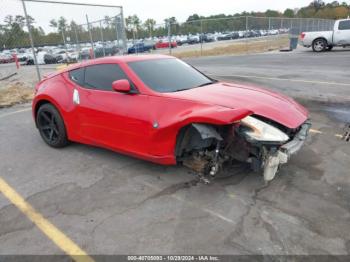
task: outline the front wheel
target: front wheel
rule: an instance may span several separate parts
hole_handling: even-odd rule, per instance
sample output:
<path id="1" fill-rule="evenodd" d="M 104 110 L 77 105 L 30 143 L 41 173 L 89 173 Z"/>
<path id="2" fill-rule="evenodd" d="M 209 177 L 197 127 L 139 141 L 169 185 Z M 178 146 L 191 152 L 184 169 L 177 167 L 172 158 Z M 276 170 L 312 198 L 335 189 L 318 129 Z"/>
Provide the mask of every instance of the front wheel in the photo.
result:
<path id="1" fill-rule="evenodd" d="M 39 131 L 42 138 L 49 146 L 53 147 L 58 148 L 66 146 L 69 142 L 67 136 L 66 129 L 62 118 L 57 109 L 51 104 L 44 104 L 38 109 L 36 120 Z"/>
<path id="2" fill-rule="evenodd" d="M 327 45 L 327 41 L 324 39 L 317 39 L 313 42 L 312 47 L 314 52 L 322 52 L 326 51 Z"/>

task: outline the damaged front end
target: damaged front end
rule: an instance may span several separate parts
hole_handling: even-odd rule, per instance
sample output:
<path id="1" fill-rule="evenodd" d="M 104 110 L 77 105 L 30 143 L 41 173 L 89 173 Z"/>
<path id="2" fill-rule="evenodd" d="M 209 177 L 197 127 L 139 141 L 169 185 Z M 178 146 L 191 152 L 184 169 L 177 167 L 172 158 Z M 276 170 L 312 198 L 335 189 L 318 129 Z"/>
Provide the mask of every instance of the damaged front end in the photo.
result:
<path id="1" fill-rule="evenodd" d="M 291 155 L 295 154 L 301 148 L 305 141 L 312 123 L 307 121 L 295 129 L 289 129 L 277 123 L 259 116 L 249 116 L 238 122 L 224 126 L 219 126 L 195 123 L 181 130 L 176 147 L 176 156 L 178 161 L 195 172 L 199 176 L 201 180 L 207 183 L 226 167 L 236 161 L 249 163 L 252 169 L 257 172 L 262 172 L 265 181 L 273 180 L 281 165 L 287 163 Z"/>

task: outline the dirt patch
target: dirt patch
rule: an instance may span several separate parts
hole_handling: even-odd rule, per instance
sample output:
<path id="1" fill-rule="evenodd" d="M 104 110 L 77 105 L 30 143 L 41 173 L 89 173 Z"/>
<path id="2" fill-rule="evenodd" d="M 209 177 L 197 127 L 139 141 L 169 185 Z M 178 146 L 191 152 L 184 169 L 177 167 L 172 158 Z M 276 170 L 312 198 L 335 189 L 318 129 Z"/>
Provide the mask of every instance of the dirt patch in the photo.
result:
<path id="1" fill-rule="evenodd" d="M 289 40 L 287 36 L 282 36 L 284 37 L 280 37 L 273 39 L 269 39 L 265 41 L 264 40 L 248 41 L 234 43 L 230 45 L 221 47 L 217 47 L 210 49 L 196 50 L 186 51 L 175 53 L 175 51 L 173 55 L 179 58 L 185 58 L 207 56 L 229 55 L 238 54 L 243 54 L 260 53 L 270 51 L 279 50 L 285 48 L 289 46 Z"/>
<path id="2" fill-rule="evenodd" d="M 34 90 L 30 87 L 26 86 L 26 84 L 22 82 L 15 82 L 9 84 L 5 87 L 0 89 L 0 108 L 8 107 L 17 104 L 24 103 L 28 102 L 32 100 L 34 96 Z"/>

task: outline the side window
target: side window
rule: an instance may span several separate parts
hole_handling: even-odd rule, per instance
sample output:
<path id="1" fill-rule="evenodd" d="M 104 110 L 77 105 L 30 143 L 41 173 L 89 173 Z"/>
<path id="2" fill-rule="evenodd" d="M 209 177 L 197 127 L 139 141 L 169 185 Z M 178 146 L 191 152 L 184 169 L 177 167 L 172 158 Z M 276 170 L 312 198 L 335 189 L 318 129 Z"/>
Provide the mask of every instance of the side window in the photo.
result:
<path id="1" fill-rule="evenodd" d="M 84 85 L 84 74 L 85 68 L 78 68 L 80 69 L 76 69 L 69 72 L 70 79 L 74 82 L 82 86 Z"/>
<path id="2" fill-rule="evenodd" d="M 343 21 L 339 22 L 339 25 L 338 29 L 341 30 L 350 30 L 350 20 L 345 20 L 347 21 Z"/>
<path id="3" fill-rule="evenodd" d="M 112 89 L 112 83 L 117 80 L 124 79 L 128 79 L 128 78 L 122 69 L 116 64 L 102 64 L 98 65 L 95 65 L 86 67 L 85 72 L 85 77 L 84 86 L 91 88 L 102 90 L 106 90 L 111 91 Z"/>

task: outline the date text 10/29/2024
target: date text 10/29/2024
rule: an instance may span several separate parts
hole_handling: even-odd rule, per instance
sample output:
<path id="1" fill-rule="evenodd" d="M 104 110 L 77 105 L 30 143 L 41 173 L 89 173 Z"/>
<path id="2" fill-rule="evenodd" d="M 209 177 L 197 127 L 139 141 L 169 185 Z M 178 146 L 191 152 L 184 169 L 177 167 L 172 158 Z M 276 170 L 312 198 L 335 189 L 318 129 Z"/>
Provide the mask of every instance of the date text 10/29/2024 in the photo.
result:
<path id="1" fill-rule="evenodd" d="M 193 256 L 189 255 L 188 256 L 174 255 L 154 255 L 156 256 L 148 255 L 142 255 L 140 256 L 128 256 L 127 259 L 129 261 L 218 261 L 220 260 L 218 256 L 200 255 Z"/>

